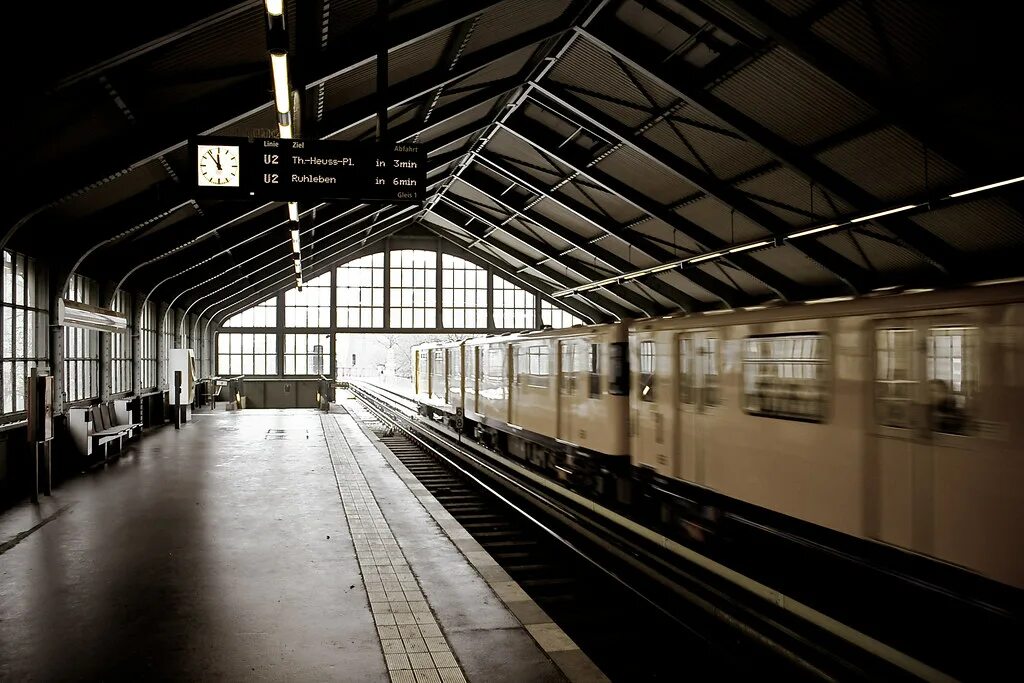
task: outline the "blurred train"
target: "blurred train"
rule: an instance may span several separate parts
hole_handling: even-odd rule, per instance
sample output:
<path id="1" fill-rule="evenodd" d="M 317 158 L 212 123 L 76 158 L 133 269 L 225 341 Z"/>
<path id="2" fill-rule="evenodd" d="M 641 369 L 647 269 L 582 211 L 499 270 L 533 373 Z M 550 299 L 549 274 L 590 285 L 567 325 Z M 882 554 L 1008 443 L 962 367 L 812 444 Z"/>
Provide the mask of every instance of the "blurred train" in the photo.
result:
<path id="1" fill-rule="evenodd" d="M 884 292 L 850 300 L 784 305 L 473 338 L 459 342 L 426 344 L 413 348 L 416 396 L 420 412 L 499 452 L 518 459 L 588 495 L 620 505 L 657 505 L 663 515 L 678 515 L 694 536 L 714 532 L 715 518 L 734 500 L 844 534 L 893 546 L 967 568 L 1002 583 L 1024 588 L 1024 284 L 1008 283 L 945 291 Z"/>

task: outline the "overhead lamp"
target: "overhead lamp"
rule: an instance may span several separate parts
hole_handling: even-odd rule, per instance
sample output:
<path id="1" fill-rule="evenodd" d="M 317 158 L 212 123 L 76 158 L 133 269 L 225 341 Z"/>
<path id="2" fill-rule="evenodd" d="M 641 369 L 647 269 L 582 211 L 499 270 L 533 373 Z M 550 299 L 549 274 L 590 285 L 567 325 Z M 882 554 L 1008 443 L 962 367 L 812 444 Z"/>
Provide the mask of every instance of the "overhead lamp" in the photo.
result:
<path id="1" fill-rule="evenodd" d="M 287 61 L 287 54 L 282 52 L 270 52 L 271 62 L 276 104 L 278 112 L 282 114 L 288 114 L 290 111 L 290 96 Z"/>
<path id="2" fill-rule="evenodd" d="M 790 239 L 797 238 L 833 229 L 839 227 L 839 224 L 831 224 L 809 229 L 790 234 L 785 238 Z"/>
<path id="3" fill-rule="evenodd" d="M 770 245 L 773 243 L 769 240 L 765 240 L 759 242 L 743 245 L 729 249 L 727 253 L 735 253 L 757 248 Z"/>
<path id="4" fill-rule="evenodd" d="M 282 16 L 284 9 L 284 5 L 283 0 L 265 0 L 266 11 L 272 16 Z"/>
<path id="5" fill-rule="evenodd" d="M 850 223 L 865 222 L 877 218 L 901 212 L 915 208 L 920 205 L 916 204 L 911 204 L 878 212 L 865 216 L 854 218 L 849 221 Z"/>
<path id="6" fill-rule="evenodd" d="M 294 254 L 299 254 L 301 251 L 300 244 L 299 229 L 293 229 L 289 232 L 291 233 L 291 238 L 292 250 Z"/>
<path id="7" fill-rule="evenodd" d="M 124 332 L 128 326 L 126 317 L 113 310 L 89 305 L 62 298 L 58 302 L 57 325 L 83 328 L 105 332 Z"/>
<path id="8" fill-rule="evenodd" d="M 1020 176 L 1014 178 L 981 186 L 950 194 L 949 197 L 954 198 L 979 192 L 1007 185 L 1024 181 L 1024 176 Z"/>
<path id="9" fill-rule="evenodd" d="M 289 217 L 291 221 L 295 222 L 299 222 L 299 212 L 297 202 L 289 202 L 288 205 Z"/>
<path id="10" fill-rule="evenodd" d="M 855 298 L 852 296 L 836 296 L 834 297 L 829 297 L 818 299 L 810 300 L 803 302 L 806 304 L 820 304 L 841 302 L 853 300 Z"/>
<path id="11" fill-rule="evenodd" d="M 291 139 L 292 135 L 291 126 L 290 124 L 279 124 L 279 137 L 282 139 Z"/>
<path id="12" fill-rule="evenodd" d="M 713 252 L 694 257 L 687 260 L 687 263 L 695 263 L 704 261 L 712 259 L 721 256 L 726 252 L 719 251 L 717 252 Z"/>
<path id="13" fill-rule="evenodd" d="M 303 281 L 301 275 L 301 274 L 296 276 L 296 283 L 297 289 L 301 291 L 301 290 L 303 286 Z"/>
<path id="14" fill-rule="evenodd" d="M 293 261 L 293 266 L 296 274 L 301 276 L 301 262 L 298 258 Z"/>

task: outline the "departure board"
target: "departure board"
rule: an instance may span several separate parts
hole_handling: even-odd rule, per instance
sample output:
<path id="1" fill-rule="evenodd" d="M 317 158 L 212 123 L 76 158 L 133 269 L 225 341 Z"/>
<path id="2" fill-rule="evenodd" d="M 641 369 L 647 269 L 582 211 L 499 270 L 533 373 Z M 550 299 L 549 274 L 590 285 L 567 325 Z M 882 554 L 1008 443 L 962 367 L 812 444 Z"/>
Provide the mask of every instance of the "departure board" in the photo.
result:
<path id="1" fill-rule="evenodd" d="M 245 199 L 269 201 L 320 201 L 333 199 L 390 203 L 422 203 L 426 191 L 425 154 L 417 144 L 310 140 L 267 138 L 244 138 L 217 136 L 204 136 L 190 139 L 189 147 L 192 184 L 198 198 L 221 199 Z"/>

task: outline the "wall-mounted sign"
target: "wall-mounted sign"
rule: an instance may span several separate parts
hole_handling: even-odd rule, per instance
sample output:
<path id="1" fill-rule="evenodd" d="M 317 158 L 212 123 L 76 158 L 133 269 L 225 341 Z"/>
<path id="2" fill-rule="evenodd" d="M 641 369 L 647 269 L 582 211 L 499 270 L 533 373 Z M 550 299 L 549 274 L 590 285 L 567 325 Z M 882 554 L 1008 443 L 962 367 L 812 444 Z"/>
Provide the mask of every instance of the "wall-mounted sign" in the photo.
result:
<path id="1" fill-rule="evenodd" d="M 333 199 L 395 203 L 418 203 L 423 202 L 426 184 L 426 155 L 418 145 L 401 143 L 350 142 L 269 138 L 248 138 L 205 136 L 190 140 L 189 147 L 192 184 L 197 197 L 213 199 L 248 199 L 266 201 L 319 201 Z"/>

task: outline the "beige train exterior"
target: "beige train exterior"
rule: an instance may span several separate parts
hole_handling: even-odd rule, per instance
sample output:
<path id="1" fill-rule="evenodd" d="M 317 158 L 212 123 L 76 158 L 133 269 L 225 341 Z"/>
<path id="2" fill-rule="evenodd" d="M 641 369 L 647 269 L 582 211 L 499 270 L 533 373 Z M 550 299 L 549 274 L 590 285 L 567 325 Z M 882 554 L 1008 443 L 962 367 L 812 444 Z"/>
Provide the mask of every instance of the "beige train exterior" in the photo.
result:
<path id="1" fill-rule="evenodd" d="M 414 358 L 416 398 L 420 403 L 453 415 L 461 408 L 466 418 L 482 424 L 507 427 L 506 431 L 522 433 L 524 439 L 535 435 L 567 446 L 608 455 L 628 457 L 627 396 L 610 394 L 611 377 L 608 371 L 615 362 L 613 344 L 626 345 L 626 327 L 623 323 L 543 330 L 521 334 L 480 337 L 454 343 L 422 344 L 413 349 Z M 597 353 L 597 372 L 591 374 L 590 353 Z"/>
<path id="2" fill-rule="evenodd" d="M 630 395 L 631 447 L 635 465 L 835 530 L 912 550 L 972 569 L 1004 583 L 1024 588 L 1024 302 L 1024 285 L 985 286 L 947 292 L 908 293 L 836 303 L 789 305 L 765 310 L 683 316 L 638 321 L 630 325 L 631 390 Z M 927 346 L 945 334 L 974 342 L 972 357 L 960 359 L 961 374 L 971 369 L 968 429 L 941 428 L 929 392 Z M 817 371 L 808 368 L 803 357 L 790 368 L 763 359 L 761 350 L 779 347 L 824 355 Z M 687 356 L 717 366 L 717 389 L 702 390 L 698 361 L 687 363 Z M 641 354 L 656 357 L 651 401 L 645 399 Z M 902 360 L 911 359 L 896 377 L 878 381 L 879 367 L 889 373 L 895 346 Z M 823 371 L 823 392 L 805 378 Z M 821 407 L 821 421 L 791 419 L 816 412 Z M 756 414 L 765 408 L 790 415 L 781 418 Z M 912 401 L 886 401 L 893 391 L 910 397 Z M 696 352 L 717 345 L 717 359 Z M 770 373 L 799 375 L 779 383 Z M 690 370 L 683 395 L 680 367 Z M 751 381 L 744 385 L 744 366 Z"/>

